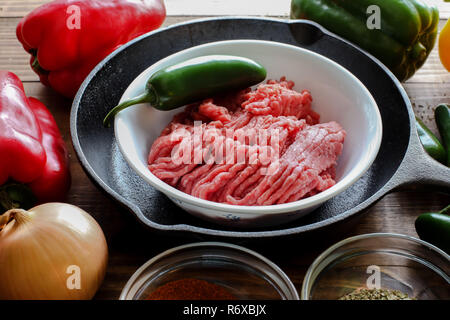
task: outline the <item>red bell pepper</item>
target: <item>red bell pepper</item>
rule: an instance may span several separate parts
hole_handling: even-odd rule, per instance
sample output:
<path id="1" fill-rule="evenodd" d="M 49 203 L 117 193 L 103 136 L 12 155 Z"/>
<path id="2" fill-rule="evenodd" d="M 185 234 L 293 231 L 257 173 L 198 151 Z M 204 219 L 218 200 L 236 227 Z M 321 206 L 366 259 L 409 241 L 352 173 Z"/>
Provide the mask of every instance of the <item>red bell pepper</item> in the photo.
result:
<path id="1" fill-rule="evenodd" d="M 42 132 L 35 115 L 30 108 L 27 98 L 25 94 L 23 85 L 19 78 L 10 72 L 0 71 L 0 179 L 0 185 L 3 185 L 9 178 L 26 183 L 30 182 L 39 177 L 46 163 L 46 154 L 42 142 Z"/>
<path id="2" fill-rule="evenodd" d="M 68 152 L 57 125 L 52 115 L 40 101 L 34 98 L 27 98 L 24 92 L 24 87 L 20 80 L 14 73 L 0 70 L 0 208 L 7 209 L 14 207 L 29 207 L 35 204 L 32 198 L 36 198 L 39 203 L 51 201 L 62 201 L 70 187 L 70 176 Z"/>
<path id="3" fill-rule="evenodd" d="M 42 144 L 47 156 L 47 161 L 40 176 L 29 184 L 30 189 L 40 202 L 47 202 L 61 200 L 65 197 L 70 187 L 71 177 L 69 167 L 69 155 L 64 141 L 61 135 L 57 125 L 52 115 L 43 103 L 35 98 L 31 97 L 29 99 L 31 109 L 36 116 L 42 132 Z"/>
<path id="4" fill-rule="evenodd" d="M 82 82 L 92 69 L 104 58 L 118 47 L 134 38 L 157 28 L 162 24 L 165 18 L 165 7 L 162 0 L 56 0 L 37 8 L 22 19 L 16 29 L 17 38 L 22 44 L 25 50 L 32 55 L 30 62 L 33 69 L 40 77 L 42 83 L 50 86 L 58 92 L 69 98 L 74 97 Z"/>

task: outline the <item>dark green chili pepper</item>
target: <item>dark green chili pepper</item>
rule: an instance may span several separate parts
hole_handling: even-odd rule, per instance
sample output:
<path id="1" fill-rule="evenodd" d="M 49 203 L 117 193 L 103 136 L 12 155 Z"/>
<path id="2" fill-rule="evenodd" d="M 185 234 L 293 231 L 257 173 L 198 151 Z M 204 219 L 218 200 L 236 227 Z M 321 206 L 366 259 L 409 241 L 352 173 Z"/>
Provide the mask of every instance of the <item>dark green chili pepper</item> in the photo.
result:
<path id="1" fill-rule="evenodd" d="M 435 245 L 450 254 L 450 216 L 447 214 L 450 214 L 450 205 L 437 213 L 425 213 L 421 215 L 416 219 L 415 223 L 415 227 L 418 234 L 421 239 Z"/>
<path id="2" fill-rule="evenodd" d="M 443 146 L 439 140 L 430 130 L 420 119 L 416 117 L 416 125 L 418 134 L 421 142 L 425 150 L 431 157 L 440 162 L 445 164 L 447 156 L 446 152 Z"/>
<path id="3" fill-rule="evenodd" d="M 445 162 L 447 166 L 450 166 L 450 109 L 448 105 L 444 104 L 437 105 L 435 112 L 435 117 L 436 123 L 440 133 L 442 139 L 443 145 L 447 153 Z"/>
<path id="4" fill-rule="evenodd" d="M 112 120 L 117 113 L 126 108 L 132 105 L 142 103 L 149 103 L 155 108 L 161 110 L 170 110 L 211 97 L 220 93 L 227 91 L 243 89 L 256 84 L 262 81 L 266 78 L 266 70 L 259 64 L 247 58 L 224 55 L 210 55 L 194 58 L 186 61 L 155 72 L 147 82 L 145 92 L 139 96 L 121 103 L 110 111 L 103 121 L 104 126 L 109 127 Z"/>

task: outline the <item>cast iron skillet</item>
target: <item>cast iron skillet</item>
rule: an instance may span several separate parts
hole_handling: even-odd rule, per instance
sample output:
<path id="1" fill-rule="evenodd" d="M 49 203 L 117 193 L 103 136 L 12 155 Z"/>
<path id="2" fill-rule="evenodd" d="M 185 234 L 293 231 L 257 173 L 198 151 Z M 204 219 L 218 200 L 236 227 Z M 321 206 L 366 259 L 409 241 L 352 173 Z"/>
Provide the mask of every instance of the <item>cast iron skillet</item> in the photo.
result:
<path id="1" fill-rule="evenodd" d="M 403 88 L 390 71 L 374 58 L 342 39 L 332 34 L 315 23 L 301 20 L 291 21 L 263 18 L 213 18 L 184 23 L 146 34 L 121 47 L 106 58 L 92 71 L 82 85 L 73 103 L 71 114 L 71 131 L 74 148 L 83 167 L 92 180 L 108 194 L 131 211 L 145 224 L 154 230 L 173 231 L 231 238 L 265 238 L 310 233 L 346 219 L 366 208 L 396 187 L 410 183 L 433 184 L 450 188 L 450 169 L 435 161 L 425 153 L 419 142 L 414 123 L 414 116 L 410 102 Z M 123 92 L 140 73 L 155 62 L 171 54 L 187 48 L 209 42 L 233 39 L 255 39 L 275 41 L 299 46 L 321 54 L 337 62 L 355 74 L 371 92 L 379 106 L 383 122 L 383 140 L 376 160 L 364 176 L 343 193 L 327 202 L 313 213 L 297 221 L 271 229 L 231 230 L 199 220 L 182 211 L 160 192 L 154 189 L 136 174 L 126 163 L 116 144 L 113 129 L 102 128 L 102 120 L 111 107 L 117 104 Z"/>

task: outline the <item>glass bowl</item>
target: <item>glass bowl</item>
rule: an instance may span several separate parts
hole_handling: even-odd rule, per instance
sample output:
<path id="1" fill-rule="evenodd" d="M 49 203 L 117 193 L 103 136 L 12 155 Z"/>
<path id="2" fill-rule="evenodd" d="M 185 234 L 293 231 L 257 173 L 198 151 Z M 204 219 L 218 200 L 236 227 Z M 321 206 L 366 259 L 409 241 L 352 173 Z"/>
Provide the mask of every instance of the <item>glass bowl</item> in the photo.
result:
<path id="1" fill-rule="evenodd" d="M 257 253 L 242 247 L 230 244 L 215 242 L 204 242 L 185 245 L 170 249 L 154 257 L 137 270 L 124 287 L 119 299 L 124 300 L 144 300 L 156 289 L 169 282 L 184 279 L 193 279 L 204 280 L 221 286 L 239 300 L 264 300 L 268 299 L 275 300 L 299 300 L 298 294 L 292 282 L 280 268 L 264 257 Z"/>
<path id="2" fill-rule="evenodd" d="M 357 236 L 346 239 L 334 245 L 321 254 L 313 263 L 308 270 L 304 280 L 301 295 L 302 300 L 335 300 L 357 289 L 366 288 L 375 288 L 393 290 L 398 290 L 406 294 L 411 298 L 419 300 L 450 299 L 450 256 L 436 247 L 424 241 L 405 235 L 386 233 L 376 233 Z"/>

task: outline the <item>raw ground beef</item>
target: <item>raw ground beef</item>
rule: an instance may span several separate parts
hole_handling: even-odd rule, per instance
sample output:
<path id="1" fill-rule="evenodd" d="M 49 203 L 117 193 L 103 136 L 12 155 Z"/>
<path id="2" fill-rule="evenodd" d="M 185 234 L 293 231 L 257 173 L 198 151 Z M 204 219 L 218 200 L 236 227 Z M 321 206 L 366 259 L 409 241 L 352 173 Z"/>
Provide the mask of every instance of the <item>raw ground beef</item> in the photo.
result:
<path id="1" fill-rule="evenodd" d="M 249 89 L 237 93 L 225 95 L 206 100 L 199 104 L 189 106 L 182 112 L 176 115 L 153 144 L 148 157 L 148 166 L 152 173 L 160 179 L 184 192 L 203 199 L 237 205 L 268 205 L 292 202 L 318 193 L 329 188 L 335 184 L 335 167 L 337 158 L 341 154 L 346 133 L 337 122 L 319 123 L 320 116 L 311 109 L 312 96 L 305 90 L 300 93 L 293 90 L 294 83 L 283 78 L 279 81 L 270 80 L 253 91 Z"/>

